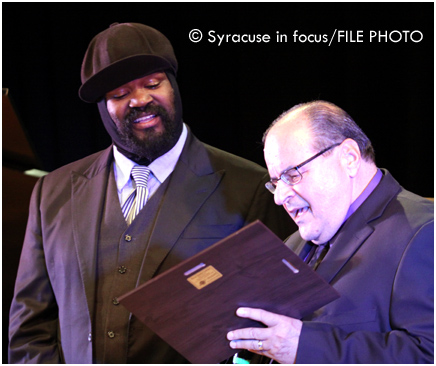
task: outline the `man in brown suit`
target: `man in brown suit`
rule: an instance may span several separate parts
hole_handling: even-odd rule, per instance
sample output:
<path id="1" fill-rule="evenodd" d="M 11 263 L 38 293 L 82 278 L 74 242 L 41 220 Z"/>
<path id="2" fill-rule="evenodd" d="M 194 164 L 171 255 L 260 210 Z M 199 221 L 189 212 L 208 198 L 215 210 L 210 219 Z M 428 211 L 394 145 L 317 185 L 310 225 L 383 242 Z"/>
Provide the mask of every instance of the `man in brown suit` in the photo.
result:
<path id="1" fill-rule="evenodd" d="M 282 208 L 275 205 L 264 186 L 268 179 L 267 171 L 256 164 L 204 144 L 197 139 L 182 120 L 181 102 L 176 80 L 177 64 L 171 44 L 159 31 L 141 24 L 115 24 L 95 37 L 90 44 L 82 65 L 82 85 L 78 94 L 85 102 L 97 102 L 103 122 L 113 141 L 109 148 L 63 167 L 40 179 L 32 195 L 29 218 L 10 316 L 10 341 L 9 360 L 13 363 L 182 363 L 186 360 L 141 323 L 119 304 L 117 297 L 202 250 L 256 219 L 260 219 L 283 239 L 296 229 Z M 138 165 L 148 167 L 151 171 L 148 181 L 148 202 L 131 223 L 123 215 L 123 208 L 137 185 L 130 175 L 131 168 Z"/>

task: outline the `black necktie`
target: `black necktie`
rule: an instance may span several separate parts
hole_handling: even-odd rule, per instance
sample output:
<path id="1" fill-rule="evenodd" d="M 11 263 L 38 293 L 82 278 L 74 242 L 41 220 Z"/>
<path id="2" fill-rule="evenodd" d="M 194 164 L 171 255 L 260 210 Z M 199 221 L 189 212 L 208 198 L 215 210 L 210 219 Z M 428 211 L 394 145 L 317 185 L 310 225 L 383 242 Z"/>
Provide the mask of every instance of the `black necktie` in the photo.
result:
<path id="1" fill-rule="evenodd" d="M 318 267 L 321 262 L 329 249 L 329 242 L 326 243 L 318 245 L 317 246 L 312 256 L 308 262 L 308 264 L 314 271 Z"/>

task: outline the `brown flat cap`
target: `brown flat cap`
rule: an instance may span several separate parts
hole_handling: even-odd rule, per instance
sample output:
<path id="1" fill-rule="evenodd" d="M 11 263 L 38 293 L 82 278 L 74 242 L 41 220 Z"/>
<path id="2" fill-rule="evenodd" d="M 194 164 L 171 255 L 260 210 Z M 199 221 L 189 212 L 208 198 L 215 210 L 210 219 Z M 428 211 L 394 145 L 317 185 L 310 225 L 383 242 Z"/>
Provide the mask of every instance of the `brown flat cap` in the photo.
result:
<path id="1" fill-rule="evenodd" d="M 81 75 L 82 85 L 79 90 L 79 97 L 86 102 L 97 102 L 108 92 L 128 82 L 157 71 L 168 71 L 176 75 L 178 64 L 171 44 L 165 36 L 154 28 L 138 23 L 114 23 L 109 28 L 95 36 L 89 45 L 82 64 Z"/>

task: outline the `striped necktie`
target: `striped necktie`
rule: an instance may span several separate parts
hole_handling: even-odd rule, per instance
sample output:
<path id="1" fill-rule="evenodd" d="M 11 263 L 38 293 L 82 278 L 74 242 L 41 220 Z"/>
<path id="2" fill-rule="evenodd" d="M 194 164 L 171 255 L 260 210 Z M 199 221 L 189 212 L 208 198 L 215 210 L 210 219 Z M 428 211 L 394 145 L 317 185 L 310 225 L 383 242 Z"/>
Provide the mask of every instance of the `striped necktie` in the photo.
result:
<path id="1" fill-rule="evenodd" d="M 139 165 L 135 165 L 132 169 L 131 174 L 135 182 L 136 186 L 135 191 L 131 194 L 122 207 L 122 211 L 128 225 L 130 225 L 135 218 L 146 203 L 149 195 L 149 191 L 147 186 L 149 177 L 151 171 L 148 167 Z"/>

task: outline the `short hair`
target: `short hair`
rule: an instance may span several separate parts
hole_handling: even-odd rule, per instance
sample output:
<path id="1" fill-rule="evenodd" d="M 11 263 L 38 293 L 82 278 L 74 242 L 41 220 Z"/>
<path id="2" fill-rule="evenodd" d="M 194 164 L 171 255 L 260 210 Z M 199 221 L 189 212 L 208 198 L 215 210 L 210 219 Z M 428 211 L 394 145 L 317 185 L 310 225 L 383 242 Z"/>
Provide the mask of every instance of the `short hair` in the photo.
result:
<path id="1" fill-rule="evenodd" d="M 300 110 L 308 119 L 309 123 L 309 127 L 312 131 L 314 137 L 313 146 L 316 150 L 322 150 L 334 144 L 339 143 L 348 138 L 352 139 L 358 144 L 361 155 L 364 160 L 375 162 L 375 153 L 370 140 L 356 123 L 344 110 L 332 103 L 321 100 L 316 100 L 311 102 L 303 103 L 296 105 L 283 113 L 273 122 L 265 132 L 262 141 L 265 143 L 266 136 L 274 125 L 281 121 L 291 113 Z"/>

